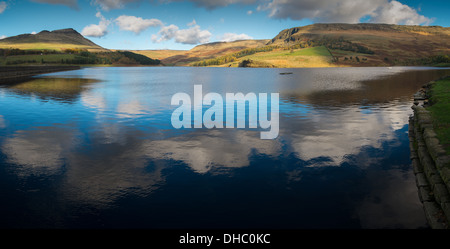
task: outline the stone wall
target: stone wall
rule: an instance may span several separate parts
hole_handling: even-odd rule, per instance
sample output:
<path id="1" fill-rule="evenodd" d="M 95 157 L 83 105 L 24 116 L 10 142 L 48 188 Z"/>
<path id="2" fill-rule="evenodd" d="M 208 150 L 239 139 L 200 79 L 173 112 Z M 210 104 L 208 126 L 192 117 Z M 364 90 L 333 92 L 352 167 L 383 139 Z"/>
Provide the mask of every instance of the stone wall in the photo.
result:
<path id="1" fill-rule="evenodd" d="M 431 228 L 436 229 L 450 229 L 450 222 L 450 157 L 440 144 L 433 127 L 431 115 L 419 101 L 426 104 L 428 102 L 426 98 L 427 94 L 426 90 L 423 89 L 415 95 L 415 102 L 412 108 L 414 112 L 409 121 L 409 133 L 411 154 L 411 158 L 420 200 L 423 204 L 426 217 Z M 430 89 L 429 85 L 424 89 Z"/>

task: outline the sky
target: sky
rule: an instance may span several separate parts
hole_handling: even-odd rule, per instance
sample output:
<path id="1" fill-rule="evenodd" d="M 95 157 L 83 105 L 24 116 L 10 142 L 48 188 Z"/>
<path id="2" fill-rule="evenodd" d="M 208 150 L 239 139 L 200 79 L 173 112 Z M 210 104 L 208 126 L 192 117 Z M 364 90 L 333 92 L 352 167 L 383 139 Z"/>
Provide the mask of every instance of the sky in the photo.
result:
<path id="1" fill-rule="evenodd" d="M 108 49 L 127 49 L 131 50 L 158 49 L 174 49 L 187 50 L 204 43 L 248 39 L 271 39 L 284 29 L 318 23 L 381 23 L 415 25 L 435 25 L 449 27 L 450 21 L 450 1 L 446 0 L 331 0 L 213 0 L 209 1 L 205 0 L 0 0 L 0 39 L 26 33 L 37 33 L 43 30 L 52 30 L 72 28 L 97 44 Z"/>

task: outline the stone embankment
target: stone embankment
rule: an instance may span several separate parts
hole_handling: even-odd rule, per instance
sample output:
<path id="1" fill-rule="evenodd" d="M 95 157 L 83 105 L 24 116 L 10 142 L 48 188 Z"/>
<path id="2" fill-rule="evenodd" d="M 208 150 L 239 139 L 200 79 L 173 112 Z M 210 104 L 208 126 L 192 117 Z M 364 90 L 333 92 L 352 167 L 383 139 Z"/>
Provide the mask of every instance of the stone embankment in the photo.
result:
<path id="1" fill-rule="evenodd" d="M 429 93 L 432 85 L 435 82 L 431 82 L 422 88 L 418 93 L 414 95 L 414 104 L 412 108 L 414 112 L 409 121 L 409 132 L 411 155 L 413 169 L 416 179 L 420 201 L 422 202 L 427 220 L 432 229 L 450 229 L 450 157 L 441 145 L 433 128 L 433 121 L 430 113 L 425 108 L 428 104 Z"/>
<path id="2" fill-rule="evenodd" d="M 41 74 L 57 72 L 62 71 L 76 70 L 81 68 L 78 66 L 25 66 L 11 67 L 0 67 L 0 84 L 12 84 L 27 80 L 34 76 Z"/>

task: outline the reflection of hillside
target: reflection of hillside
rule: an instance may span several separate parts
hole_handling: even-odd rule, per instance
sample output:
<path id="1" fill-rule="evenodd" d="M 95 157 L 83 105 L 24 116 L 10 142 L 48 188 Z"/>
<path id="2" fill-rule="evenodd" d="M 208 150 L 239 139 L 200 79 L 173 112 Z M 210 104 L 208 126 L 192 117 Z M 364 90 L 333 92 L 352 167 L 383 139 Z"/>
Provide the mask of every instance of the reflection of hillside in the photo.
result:
<path id="1" fill-rule="evenodd" d="M 98 82 L 98 80 L 78 78 L 49 78 L 45 77 L 36 79 L 23 83 L 15 85 L 10 86 L 7 88 L 17 94 L 21 95 L 37 97 L 46 100 L 55 100 L 65 102 L 74 102 L 80 95 L 83 91 L 86 85 Z"/>
<path id="2" fill-rule="evenodd" d="M 287 97 L 292 101 L 302 100 L 302 102 L 306 102 L 318 106 L 326 107 L 331 106 L 346 106 L 350 104 L 359 104 L 369 105 L 383 103 L 387 103 L 396 100 L 405 101 L 409 101 L 413 95 L 422 86 L 428 82 L 447 75 L 450 75 L 450 70 L 418 70 L 416 71 L 408 71 L 360 82 L 362 87 L 353 89 L 325 90 L 315 91 L 305 94 L 306 95 L 288 93 Z"/>

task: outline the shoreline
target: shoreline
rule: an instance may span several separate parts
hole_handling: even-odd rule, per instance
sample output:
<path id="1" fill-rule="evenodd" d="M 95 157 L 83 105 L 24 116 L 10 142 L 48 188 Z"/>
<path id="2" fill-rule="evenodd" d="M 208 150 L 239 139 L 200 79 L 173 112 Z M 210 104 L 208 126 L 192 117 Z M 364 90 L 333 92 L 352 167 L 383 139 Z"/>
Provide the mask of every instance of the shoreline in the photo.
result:
<path id="1" fill-rule="evenodd" d="M 450 229 L 450 156 L 445 150 L 438 139 L 433 127 L 433 119 L 430 112 L 425 108 L 429 106 L 430 93 L 432 86 L 439 80 L 430 82 L 417 92 L 414 96 L 414 104 L 412 107 L 414 113 L 409 120 L 409 135 L 412 166 L 416 180 L 416 184 L 420 201 L 422 202 L 427 221 L 432 229 Z"/>
<path id="2" fill-rule="evenodd" d="M 77 70 L 81 68 L 80 66 L 8 66 L 6 67 L 0 67 L 0 85 L 13 84 L 19 83 L 30 79 L 34 76 L 42 74 L 58 72 L 64 71 Z"/>

